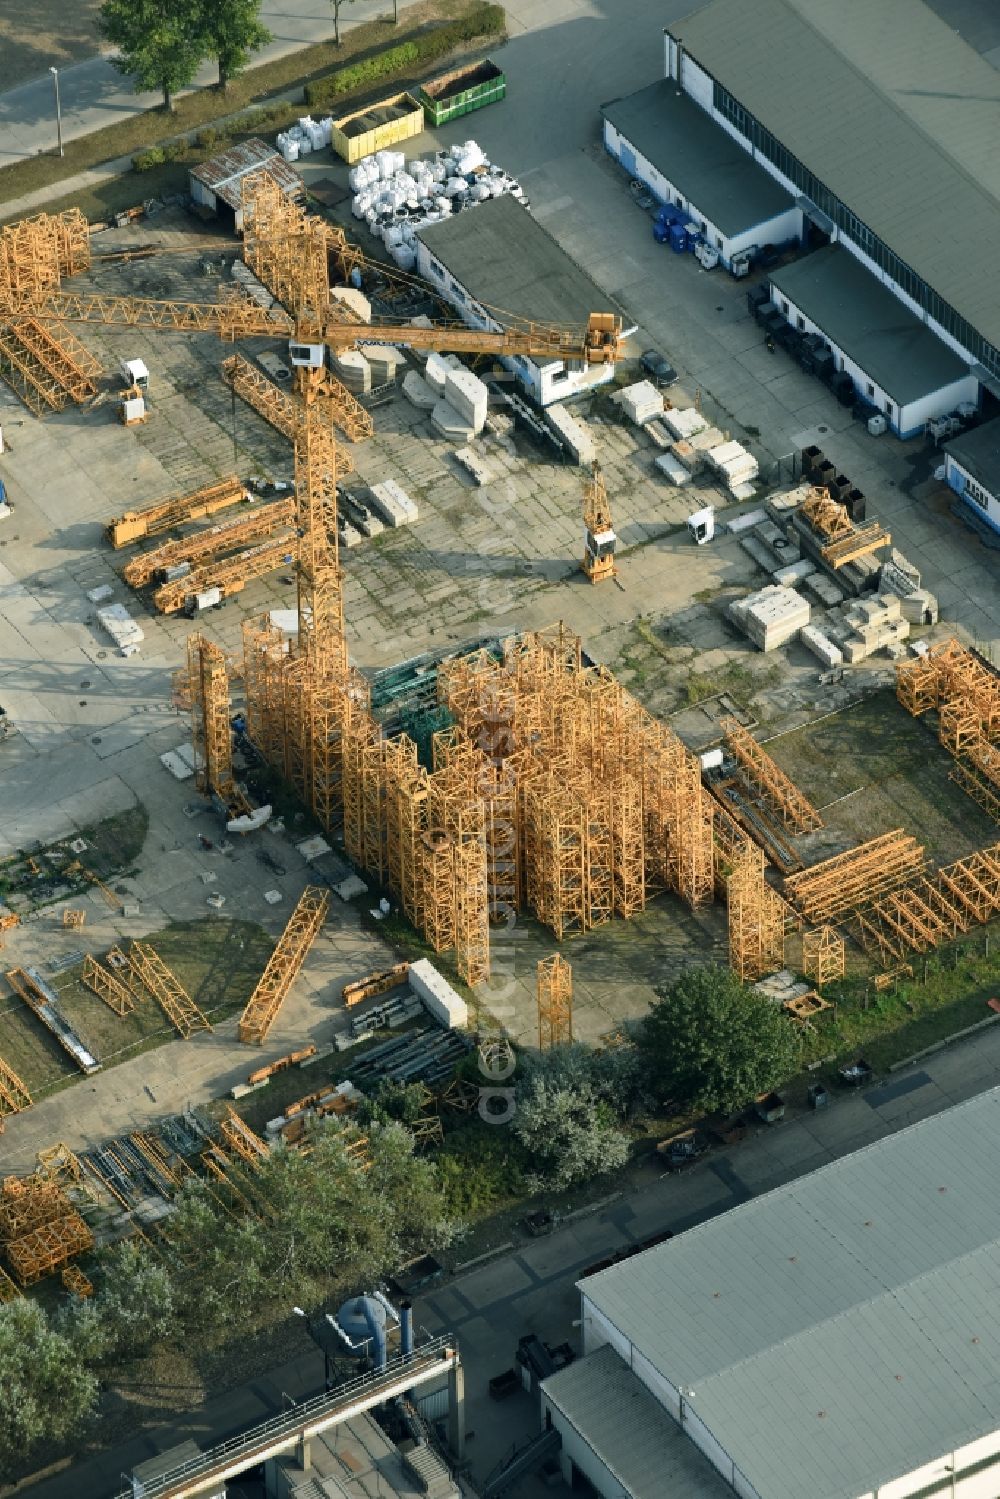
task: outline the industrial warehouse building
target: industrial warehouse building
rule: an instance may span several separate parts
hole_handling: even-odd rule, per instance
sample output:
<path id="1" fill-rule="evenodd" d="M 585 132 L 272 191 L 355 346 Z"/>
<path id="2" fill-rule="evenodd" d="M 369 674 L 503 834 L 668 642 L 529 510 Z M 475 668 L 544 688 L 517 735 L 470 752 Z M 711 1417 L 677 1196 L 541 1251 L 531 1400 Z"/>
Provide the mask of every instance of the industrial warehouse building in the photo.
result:
<path id="1" fill-rule="evenodd" d="M 1000 536 L 1000 417 L 971 430 L 945 444 L 945 478 L 963 503 L 963 510 L 970 514 L 976 526 L 996 545 Z"/>
<path id="2" fill-rule="evenodd" d="M 496 330 L 504 326 L 505 314 L 513 315 L 512 320 L 530 320 L 578 327 L 582 338 L 590 313 L 610 311 L 607 297 L 513 196 L 501 196 L 417 231 L 417 272 L 435 286 L 469 326 Z M 535 400 L 543 406 L 590 389 L 613 378 L 614 366 L 514 357 L 503 360 Z"/>
<path id="3" fill-rule="evenodd" d="M 580 1282 L 585 1358 L 546 1379 L 541 1386 L 543 1424 L 559 1431 L 564 1475 L 573 1483 L 580 1474 L 606 1499 L 713 1499 L 724 1493 L 759 1499 L 993 1499 L 1000 1489 L 1000 1195 L 996 1191 L 995 1139 L 1000 1128 L 1000 1089 L 992 1089 Z"/>
<path id="4" fill-rule="evenodd" d="M 836 243 L 972 372 L 978 390 L 1000 397 L 1000 297 L 996 295 L 995 263 L 1000 234 L 1000 75 L 920 0 L 753 0 L 710 0 L 706 6 L 665 30 L 666 92 L 646 91 L 604 109 L 607 147 L 663 198 L 665 182 L 680 193 L 710 233 L 727 240 L 750 233 L 753 211 L 745 206 L 730 225 L 713 224 L 711 207 L 720 170 L 703 144 L 686 149 L 666 100 L 672 88 L 741 152 L 755 194 L 761 172 L 786 191 L 800 213 L 805 247 Z M 847 299 L 836 299 L 835 261 L 827 261 L 830 283 L 814 290 L 828 314 L 824 332 L 834 349 L 850 356 L 858 325 Z M 909 388 L 907 405 L 929 416 L 948 413 L 953 381 L 932 390 L 934 359 L 924 389 Z M 845 364 L 862 394 L 881 383 L 873 369 L 855 369 L 849 356 Z M 766 219 L 762 217 L 755 242 L 781 243 Z M 883 390 L 882 411 L 891 399 L 898 418 L 902 393 Z M 902 436 L 910 430 L 904 417 L 891 423 Z"/>
<path id="5" fill-rule="evenodd" d="M 670 81 L 661 81 L 624 99 L 603 106 L 604 145 L 630 175 L 644 182 L 661 202 L 675 205 L 689 213 L 728 268 L 734 254 L 752 245 L 782 244 L 802 236 L 802 213 L 790 194 L 762 169 L 746 159 L 746 154 Z"/>
<path id="6" fill-rule="evenodd" d="M 978 403 L 978 382 L 966 363 L 840 245 L 832 245 L 799 259 L 770 275 L 772 299 L 789 321 L 801 331 L 821 334 L 833 350 L 836 369 L 849 373 L 860 393 L 886 416 L 889 426 L 903 438 L 920 434 L 930 418 L 955 411 L 960 403 Z"/>

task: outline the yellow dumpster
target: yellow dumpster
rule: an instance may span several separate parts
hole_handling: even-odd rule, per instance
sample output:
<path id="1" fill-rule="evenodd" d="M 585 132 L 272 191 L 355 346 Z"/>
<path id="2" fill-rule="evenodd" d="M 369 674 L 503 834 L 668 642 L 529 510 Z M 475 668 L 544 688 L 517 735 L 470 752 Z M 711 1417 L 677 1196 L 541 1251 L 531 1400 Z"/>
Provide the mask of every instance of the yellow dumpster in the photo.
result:
<path id="1" fill-rule="evenodd" d="M 400 142 L 420 133 L 424 127 L 424 113 L 422 105 L 408 93 L 402 92 L 389 99 L 356 111 L 333 122 L 331 134 L 331 145 L 347 163 L 352 164 L 377 151 L 395 146 Z"/>

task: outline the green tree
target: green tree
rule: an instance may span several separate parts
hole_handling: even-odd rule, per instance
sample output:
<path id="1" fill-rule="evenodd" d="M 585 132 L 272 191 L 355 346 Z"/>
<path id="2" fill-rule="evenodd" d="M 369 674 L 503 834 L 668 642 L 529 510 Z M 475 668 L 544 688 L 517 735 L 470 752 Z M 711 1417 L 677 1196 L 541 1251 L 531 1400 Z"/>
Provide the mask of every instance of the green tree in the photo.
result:
<path id="1" fill-rule="evenodd" d="M 548 1069 L 530 1068 L 518 1088 L 512 1129 L 529 1154 L 534 1170 L 526 1179 L 533 1190 L 545 1188 L 563 1190 L 579 1182 L 622 1168 L 628 1159 L 629 1141 L 619 1126 L 615 1110 L 585 1077 L 571 1083 L 557 1075 L 547 1075 Z"/>
<path id="2" fill-rule="evenodd" d="M 340 21 L 341 12 L 344 6 L 354 2 L 352 0 L 330 0 L 331 9 L 333 13 L 335 45 L 341 46 Z"/>
<path id="3" fill-rule="evenodd" d="M 726 967 L 707 965 L 688 969 L 675 983 L 659 991 L 659 997 L 639 1031 L 638 1044 L 657 1095 L 707 1111 L 731 1112 L 781 1084 L 796 1070 L 799 1044 L 790 1021 L 773 1002 L 745 985 Z"/>
<path id="4" fill-rule="evenodd" d="M 104 1257 L 102 1283 L 91 1304 L 103 1330 L 108 1352 L 111 1356 L 130 1357 L 142 1351 L 155 1341 L 168 1336 L 174 1324 L 175 1298 L 171 1275 L 163 1263 L 154 1259 L 146 1245 L 129 1241 L 115 1246 Z"/>
<path id="5" fill-rule="evenodd" d="M 0 1307 L 0 1466 L 12 1475 L 15 1466 L 40 1442 L 63 1442 L 76 1435 L 94 1408 L 98 1392 L 97 1379 L 81 1365 L 71 1340 L 50 1325 L 42 1308 L 35 1302 L 21 1298 Z"/>
<path id="6" fill-rule="evenodd" d="M 112 63 L 120 73 L 134 76 L 134 92 L 157 88 L 162 90 L 165 110 L 173 111 L 173 95 L 192 81 L 201 63 L 208 56 L 200 0 L 136 0 L 104 0 L 99 12 L 98 23 L 101 33 L 118 51 Z"/>
<path id="7" fill-rule="evenodd" d="M 245 69 L 251 55 L 272 40 L 272 34 L 260 21 L 261 0 L 203 0 L 201 21 L 205 52 L 217 61 L 219 75 L 218 84 L 220 89 L 225 91 L 231 79 Z"/>

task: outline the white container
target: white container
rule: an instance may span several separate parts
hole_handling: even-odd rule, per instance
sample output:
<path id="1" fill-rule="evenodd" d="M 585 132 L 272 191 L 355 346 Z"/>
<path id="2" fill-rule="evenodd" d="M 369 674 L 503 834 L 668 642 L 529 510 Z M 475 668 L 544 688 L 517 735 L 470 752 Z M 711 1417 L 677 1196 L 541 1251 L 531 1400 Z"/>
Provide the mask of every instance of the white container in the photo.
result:
<path id="1" fill-rule="evenodd" d="M 392 254 L 393 260 L 400 269 L 407 272 L 413 270 L 416 265 L 417 257 L 415 251 L 408 245 L 402 244 L 393 249 Z"/>
<path id="2" fill-rule="evenodd" d="M 298 141 L 287 138 L 281 149 L 281 153 L 284 160 L 288 163 L 293 163 L 298 160 L 300 154 Z"/>
<path id="3" fill-rule="evenodd" d="M 413 991 L 420 999 L 431 1016 L 446 1028 L 466 1027 L 468 1023 L 468 1008 L 465 1002 L 427 959 L 420 959 L 410 965 L 408 980 Z"/>

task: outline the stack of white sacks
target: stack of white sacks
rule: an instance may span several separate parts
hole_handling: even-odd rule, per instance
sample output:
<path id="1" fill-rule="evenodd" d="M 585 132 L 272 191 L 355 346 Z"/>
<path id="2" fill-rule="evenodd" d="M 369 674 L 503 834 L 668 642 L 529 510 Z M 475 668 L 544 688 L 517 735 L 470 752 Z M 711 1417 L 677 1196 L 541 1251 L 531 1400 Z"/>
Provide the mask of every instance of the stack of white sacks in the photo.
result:
<path id="1" fill-rule="evenodd" d="M 383 240 L 399 268 L 410 271 L 416 263 L 415 230 L 494 197 L 509 194 L 523 201 L 521 186 L 510 174 L 489 162 L 477 142 L 470 140 L 426 159 L 414 157 L 407 166 L 403 151 L 383 150 L 363 159 L 350 171 L 349 180 L 353 192 L 352 211 L 356 218 L 364 220 L 376 238 Z"/>
<path id="2" fill-rule="evenodd" d="M 326 117 L 319 121 L 315 121 L 309 116 L 302 117 L 288 131 L 279 133 L 276 138 L 276 145 L 286 162 L 293 162 L 306 155 L 330 145 L 332 132 L 332 117 Z"/>

